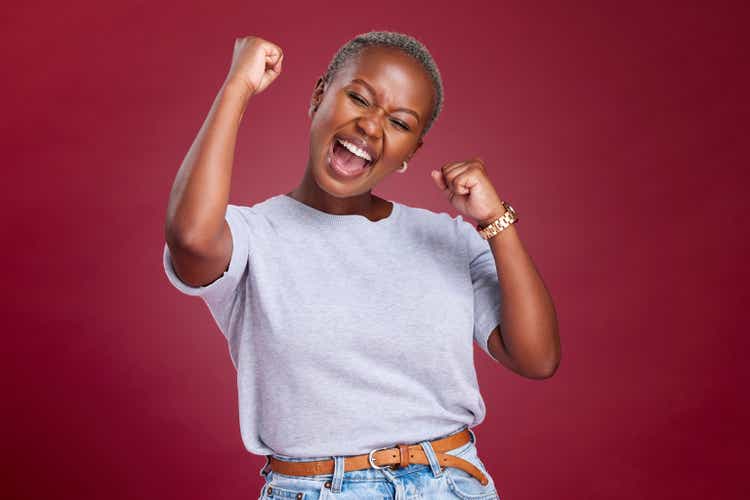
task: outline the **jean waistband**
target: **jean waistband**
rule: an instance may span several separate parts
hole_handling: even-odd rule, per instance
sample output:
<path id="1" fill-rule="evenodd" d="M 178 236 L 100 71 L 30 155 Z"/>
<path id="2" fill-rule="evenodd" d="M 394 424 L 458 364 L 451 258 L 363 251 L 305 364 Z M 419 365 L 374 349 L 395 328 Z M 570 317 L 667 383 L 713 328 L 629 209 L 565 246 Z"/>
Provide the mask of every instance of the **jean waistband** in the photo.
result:
<path id="1" fill-rule="evenodd" d="M 266 470 L 269 465 L 271 456 L 278 460 L 299 462 L 321 460 L 333 460 L 334 468 L 332 473 L 328 473 L 302 476 L 308 479 L 325 481 L 323 487 L 329 488 L 331 493 L 341 493 L 344 480 L 351 481 L 361 481 L 388 480 L 395 489 L 395 500 L 405 500 L 406 494 L 404 485 L 400 483 L 399 476 L 406 474 L 411 474 L 415 467 L 422 467 L 430 470 L 434 477 L 440 477 L 443 473 L 443 467 L 440 463 L 432 444 L 432 442 L 454 435 L 468 429 L 470 437 L 467 442 L 451 450 L 443 450 L 444 453 L 460 456 L 476 444 L 476 434 L 466 425 L 464 425 L 456 431 L 438 437 L 409 444 L 409 446 L 421 446 L 429 464 L 416 463 L 394 469 L 390 467 L 365 468 L 345 471 L 345 462 L 347 456 L 304 457 L 289 457 L 279 454 L 266 455 L 266 462 L 259 472 L 261 476 L 281 474 L 276 471 Z M 379 449 L 385 449 L 392 446 L 376 448 L 370 452 L 370 464 L 372 464 L 372 452 Z M 391 447 L 398 447 L 397 442 Z"/>
<path id="2" fill-rule="evenodd" d="M 259 472 L 260 476 L 265 477 L 269 472 L 268 468 L 270 461 L 270 456 L 280 460 L 295 462 L 326 460 L 335 459 L 338 457 L 346 458 L 346 455 L 338 456 L 331 455 L 315 457 L 294 457 L 276 453 L 266 455 L 265 462 Z M 476 443 L 476 436 L 466 423 L 456 430 L 446 434 L 432 438 L 428 441 L 432 441 L 455 435 L 467 429 L 471 436 L 471 441 L 449 451 L 449 453 L 460 453 L 464 449 L 468 448 Z M 352 474 L 363 475 L 377 473 L 376 469 L 368 469 L 364 470 L 347 472 L 348 475 Z M 333 475 L 331 474 L 320 474 L 322 475 L 310 476 L 320 478 Z M 409 444 L 413 445 L 419 445 L 421 441 Z M 395 446 L 396 442 L 391 444 Z M 401 472 L 397 470 L 393 472 Z"/>

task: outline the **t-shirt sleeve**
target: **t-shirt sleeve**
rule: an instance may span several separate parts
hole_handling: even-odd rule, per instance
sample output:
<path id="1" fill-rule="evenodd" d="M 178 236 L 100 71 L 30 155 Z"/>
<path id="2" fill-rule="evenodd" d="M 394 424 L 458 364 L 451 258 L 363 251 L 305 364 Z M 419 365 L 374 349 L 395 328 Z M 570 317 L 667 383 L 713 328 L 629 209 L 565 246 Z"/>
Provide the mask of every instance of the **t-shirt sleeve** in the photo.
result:
<path id="1" fill-rule="evenodd" d="M 179 291 L 188 295 L 202 297 L 207 303 L 212 304 L 224 302 L 235 294 L 242 281 L 249 263 L 250 241 L 250 233 L 249 220 L 243 210 L 251 210 L 246 207 L 240 207 L 229 204 L 224 215 L 231 232 L 233 249 L 228 269 L 218 278 L 206 286 L 192 286 L 182 281 L 176 273 L 174 269 L 168 245 L 165 242 L 163 256 L 163 265 L 165 273 L 170 283 Z"/>
<path id="2" fill-rule="evenodd" d="M 490 334 L 501 322 L 501 293 L 499 279 L 496 268 L 494 256 L 488 240 L 483 239 L 476 230 L 474 225 L 466 221 L 461 216 L 461 222 L 468 245 L 469 270 L 472 282 L 474 298 L 474 339 L 483 351 L 492 357 L 487 344 Z"/>

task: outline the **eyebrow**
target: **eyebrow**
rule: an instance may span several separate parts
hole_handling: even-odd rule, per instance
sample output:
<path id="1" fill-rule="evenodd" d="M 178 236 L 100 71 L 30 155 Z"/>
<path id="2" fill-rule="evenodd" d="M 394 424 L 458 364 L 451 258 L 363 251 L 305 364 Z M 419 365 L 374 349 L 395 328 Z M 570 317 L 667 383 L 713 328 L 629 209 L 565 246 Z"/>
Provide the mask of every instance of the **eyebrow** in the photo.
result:
<path id="1" fill-rule="evenodd" d="M 368 88 L 372 95 L 377 95 L 375 91 L 372 86 L 365 81 L 359 78 L 352 79 L 352 83 L 357 82 Z M 406 108 L 398 108 L 393 111 L 402 111 L 414 115 L 419 123 L 422 123 L 418 113 L 410 109 Z"/>

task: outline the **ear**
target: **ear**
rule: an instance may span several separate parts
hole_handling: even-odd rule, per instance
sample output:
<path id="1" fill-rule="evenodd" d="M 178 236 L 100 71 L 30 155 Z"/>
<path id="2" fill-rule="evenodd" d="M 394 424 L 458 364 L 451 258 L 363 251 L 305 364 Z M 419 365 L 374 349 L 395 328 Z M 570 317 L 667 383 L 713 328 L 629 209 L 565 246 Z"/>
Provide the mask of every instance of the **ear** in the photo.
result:
<path id="1" fill-rule="evenodd" d="M 320 77 L 317 81 L 312 94 L 310 103 L 310 107 L 308 113 L 309 117 L 311 117 L 319 105 L 322 99 L 325 88 L 323 82 L 323 77 Z"/>

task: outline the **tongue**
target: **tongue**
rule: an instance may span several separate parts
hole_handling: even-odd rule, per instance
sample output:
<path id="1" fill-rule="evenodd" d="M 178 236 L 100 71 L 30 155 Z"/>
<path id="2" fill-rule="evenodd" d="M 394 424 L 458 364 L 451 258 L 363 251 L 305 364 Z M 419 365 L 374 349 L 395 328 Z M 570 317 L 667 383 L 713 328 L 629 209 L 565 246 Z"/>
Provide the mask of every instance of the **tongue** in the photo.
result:
<path id="1" fill-rule="evenodd" d="M 363 169 L 367 161 L 352 153 L 337 141 L 335 141 L 333 152 L 338 164 L 347 171 L 354 172 Z"/>

